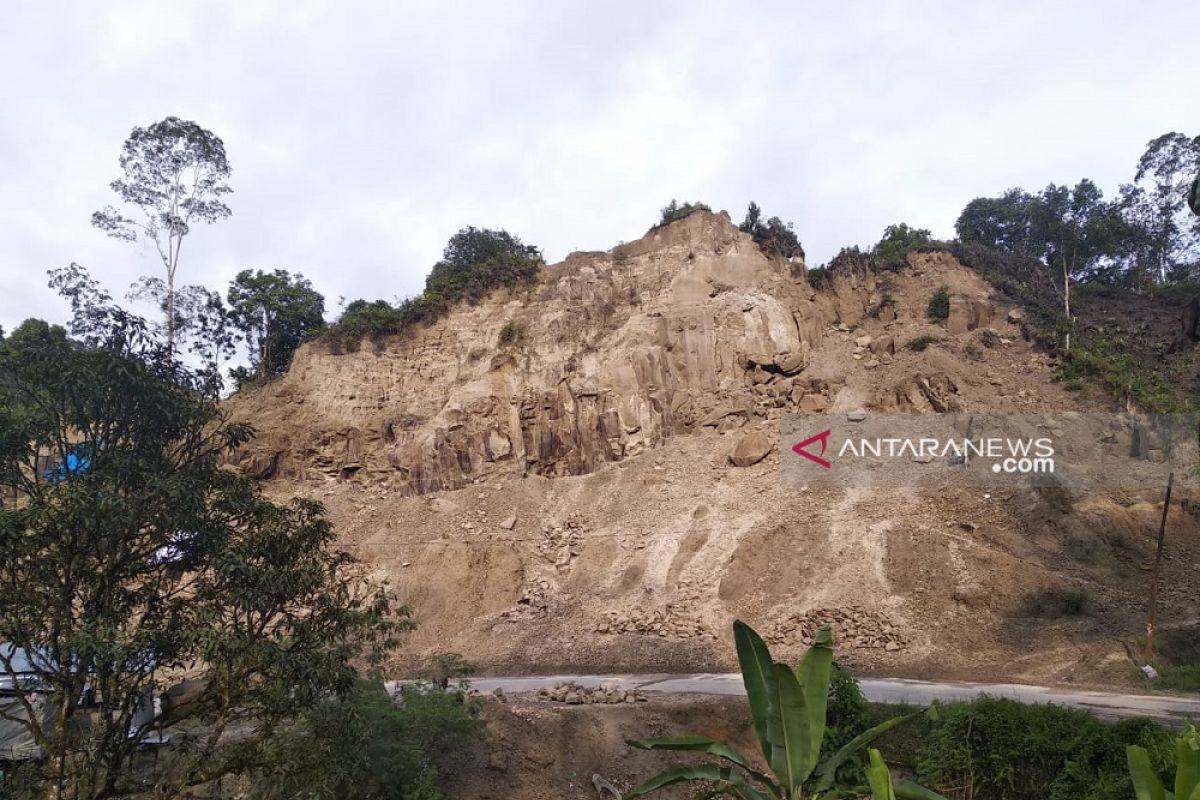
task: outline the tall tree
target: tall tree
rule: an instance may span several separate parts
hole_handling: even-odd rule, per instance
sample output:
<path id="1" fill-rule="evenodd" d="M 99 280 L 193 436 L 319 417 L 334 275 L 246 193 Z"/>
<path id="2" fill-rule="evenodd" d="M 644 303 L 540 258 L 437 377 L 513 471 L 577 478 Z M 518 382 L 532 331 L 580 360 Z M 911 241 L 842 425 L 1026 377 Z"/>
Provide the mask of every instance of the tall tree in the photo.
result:
<path id="1" fill-rule="evenodd" d="M 1141 232 L 1133 266 L 1133 284 L 1140 285 L 1194 277 L 1200 262 L 1200 220 L 1188 214 L 1189 187 L 1200 168 L 1200 136 L 1193 138 L 1172 132 L 1153 139 L 1139 161 L 1134 182 L 1121 187 L 1122 212 L 1129 223 Z"/>
<path id="2" fill-rule="evenodd" d="M 275 726 L 333 692 L 348 692 L 356 680 L 355 660 L 385 650 L 406 622 L 383 591 L 364 582 L 350 555 L 335 549 L 333 532 L 318 503 L 302 499 L 280 506 L 263 498 L 253 481 L 221 466 L 225 454 L 252 436 L 248 426 L 232 423 L 198 391 L 199 381 L 135 319 L 123 316 L 90 346 L 42 323 L 25 326 L 0 344 L 0 488 L 19 500 L 0 509 L 0 640 L 18 648 L 0 649 L 0 674 L 15 680 L 14 652 L 27 654 L 39 696 L 17 692 L 29 720 L 40 719 L 33 703 L 48 702 L 54 711 L 48 729 L 28 721 L 28 731 L 46 755 L 40 777 L 47 796 L 58 800 L 175 796 L 189 786 L 253 765 Z M 133 771 L 133 754 L 158 723 L 139 713 L 151 688 L 185 672 L 197 679 L 191 703 L 170 707 L 172 723 L 194 721 L 197 735 L 173 739 L 171 759 Z M 95 693 L 98 709 L 80 702 Z"/>
<path id="3" fill-rule="evenodd" d="M 1014 188 L 1006 191 L 1001 196 L 975 198 L 967 204 L 954 226 L 959 239 L 965 243 L 979 243 L 993 248 L 1028 256 L 1041 257 L 1043 248 L 1034 239 L 1031 227 L 1032 210 L 1038 199 L 1022 189 Z"/>
<path id="4" fill-rule="evenodd" d="M 1062 283 L 1054 285 L 1059 289 L 1065 315 L 1070 322 L 1074 320 L 1071 310 L 1071 290 L 1073 282 L 1108 259 L 1114 258 L 1121 253 L 1128 234 L 1115 207 L 1105 202 L 1101 191 L 1090 179 L 1083 179 L 1073 187 L 1050 184 L 1039 194 L 1031 205 L 1031 239 L 1041 251 L 1039 255 L 1045 263 L 1059 274 Z M 1070 331 L 1065 340 L 1066 349 L 1070 349 Z"/>
<path id="5" fill-rule="evenodd" d="M 324 328 L 324 297 L 301 275 L 292 276 L 288 271 L 278 269 L 271 272 L 244 270 L 237 275 L 231 284 L 228 293 L 233 322 L 246 338 L 255 367 L 254 376 L 260 379 L 286 371 L 295 350 L 312 334 Z"/>
<path id="6" fill-rule="evenodd" d="M 112 237 L 128 241 L 145 240 L 153 243 L 161 259 L 165 275 L 161 295 L 167 345 L 174 348 L 177 325 L 176 279 L 183 240 L 196 222 L 211 223 L 228 217 L 231 211 L 221 198 L 232 191 L 227 182 L 231 172 L 222 140 L 194 122 L 168 117 L 147 127 L 135 127 L 123 146 L 120 162 L 123 176 L 110 184 L 125 205 L 137 210 L 138 216 L 127 216 L 112 205 L 93 214 L 92 224 Z"/>
<path id="7" fill-rule="evenodd" d="M 205 394 L 209 397 L 218 397 L 223 387 L 222 366 L 236 354 L 236 336 L 230 317 L 219 295 L 199 286 L 184 286 L 175 293 L 176 342 L 186 341 L 190 352 L 200 360 L 200 373 L 205 379 Z M 82 341 L 96 345 L 106 336 L 115 322 L 128 316 L 82 265 L 73 262 L 67 267 L 49 270 L 49 285 L 71 303 L 72 318 L 69 324 L 71 334 Z M 147 277 L 137 283 L 131 296 L 140 296 L 137 287 L 164 283 L 159 279 Z M 152 326 L 156 333 L 161 333 L 163 326 Z"/>

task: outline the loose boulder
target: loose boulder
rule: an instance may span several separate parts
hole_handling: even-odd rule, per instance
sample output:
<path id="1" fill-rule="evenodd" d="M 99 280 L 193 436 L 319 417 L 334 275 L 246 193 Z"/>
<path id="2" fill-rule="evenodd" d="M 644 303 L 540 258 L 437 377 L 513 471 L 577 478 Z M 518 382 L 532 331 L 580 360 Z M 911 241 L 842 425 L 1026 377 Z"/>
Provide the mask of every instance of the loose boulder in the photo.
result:
<path id="1" fill-rule="evenodd" d="M 761 431 L 754 431 L 742 437 L 737 443 L 730 454 L 729 459 L 732 464 L 739 467 L 748 467 L 761 461 L 774 448 L 774 442 L 767 434 Z"/>

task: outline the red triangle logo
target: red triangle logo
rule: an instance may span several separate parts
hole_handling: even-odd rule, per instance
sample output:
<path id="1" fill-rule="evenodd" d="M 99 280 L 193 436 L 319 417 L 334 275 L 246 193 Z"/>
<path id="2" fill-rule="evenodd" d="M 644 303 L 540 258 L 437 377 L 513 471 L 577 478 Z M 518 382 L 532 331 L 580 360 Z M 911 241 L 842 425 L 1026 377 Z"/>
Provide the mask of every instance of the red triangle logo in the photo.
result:
<path id="1" fill-rule="evenodd" d="M 826 453 L 827 447 L 827 441 L 831 433 L 831 428 L 826 430 L 796 444 L 792 447 L 793 452 L 810 460 L 817 464 L 823 468 L 827 469 L 831 469 L 831 462 L 822 457 Z M 810 452 L 805 448 L 819 441 L 820 443 L 820 454 L 818 455 Z"/>

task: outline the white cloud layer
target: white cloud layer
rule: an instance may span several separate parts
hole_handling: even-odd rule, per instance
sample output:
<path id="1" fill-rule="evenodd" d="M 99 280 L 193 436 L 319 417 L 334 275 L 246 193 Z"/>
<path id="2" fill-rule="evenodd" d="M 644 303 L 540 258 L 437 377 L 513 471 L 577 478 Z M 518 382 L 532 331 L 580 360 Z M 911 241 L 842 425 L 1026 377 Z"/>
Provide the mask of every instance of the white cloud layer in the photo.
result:
<path id="1" fill-rule="evenodd" d="M 117 175 L 117 154 L 130 129 L 172 115 L 195 120 L 224 138 L 233 168 L 232 218 L 188 237 L 181 267 L 183 281 L 223 288 L 240 268 L 284 268 L 308 275 L 335 311 L 338 296 L 394 299 L 417 293 L 448 237 L 465 224 L 508 228 L 556 260 L 577 249 L 599 249 L 641 236 L 668 199 L 703 200 L 740 218 L 749 199 L 795 224 L 813 264 L 827 259 L 844 244 L 871 244 L 889 222 L 907 221 L 948 237 L 959 209 L 974 196 L 1092 177 L 1109 193 L 1130 176 L 1147 140 L 1171 130 L 1200 134 L 1200 66 L 1196 54 L 1200 2 L 942 2 L 827 4 L 794 2 L 403 3 L 231 1 L 97 3 L 8 0 L 0 36 L 0 324 L 8 330 L 29 315 L 64 321 L 67 306 L 46 287 L 45 270 L 78 260 L 119 297 L 139 274 L 158 274 L 153 250 L 111 240 L 89 226 L 90 213 L 115 199 L 106 186 Z"/>

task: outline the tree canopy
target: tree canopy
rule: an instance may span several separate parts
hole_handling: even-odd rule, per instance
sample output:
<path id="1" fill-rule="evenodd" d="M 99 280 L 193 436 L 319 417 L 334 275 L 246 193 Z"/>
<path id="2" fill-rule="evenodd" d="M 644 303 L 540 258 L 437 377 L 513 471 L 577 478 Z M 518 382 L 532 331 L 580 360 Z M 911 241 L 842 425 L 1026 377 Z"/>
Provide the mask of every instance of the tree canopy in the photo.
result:
<path id="1" fill-rule="evenodd" d="M 34 655 L 34 673 L 54 710 L 52 729 L 28 726 L 46 755 L 43 780 L 66 789 L 57 796 L 83 800 L 128 796 L 141 790 L 130 765 L 141 740 L 157 723 L 138 717 L 148 691 L 189 675 L 202 687 L 191 704 L 173 711 L 173 722 L 200 720 L 202 734 L 173 741 L 171 758 L 153 778 L 158 798 L 251 764 L 276 725 L 331 692 L 349 692 L 357 677 L 356 661 L 368 664 L 393 644 L 407 614 L 385 591 L 364 581 L 352 557 L 334 546 L 334 532 L 316 501 L 297 499 L 282 505 L 266 500 L 252 480 L 222 466 L 224 456 L 254 434 L 248 426 L 232 422 L 203 394 L 204 380 L 177 362 L 172 350 L 147 334 L 145 322 L 116 311 L 108 329 L 94 328 L 89 344 L 71 339 L 63 329 L 28 321 L 0 344 L 0 490 L 13 501 L 0 508 L 0 640 Z M 13 664 L 0 655 L 0 671 L 13 677 Z M 98 710 L 80 701 L 100 697 Z"/>
<path id="2" fill-rule="evenodd" d="M 221 198 L 232 191 L 227 182 L 231 172 L 222 140 L 196 123 L 171 116 L 146 127 L 135 127 L 125 142 L 119 160 L 122 176 L 109 184 L 125 206 L 136 209 L 136 216 L 131 216 L 111 205 L 92 215 L 92 224 L 112 237 L 128 241 L 144 240 L 154 244 L 164 268 L 165 280 L 143 284 L 141 288 L 163 307 L 167 343 L 172 346 L 179 323 L 177 318 L 176 281 L 182 243 L 195 223 L 211 223 L 228 217 L 232 212 Z"/>
<path id="3" fill-rule="evenodd" d="M 746 217 L 738 228 L 744 232 L 751 234 L 761 251 L 766 255 L 789 260 L 793 258 L 803 259 L 805 254 L 802 246 L 796 234 L 792 222 L 785 223 L 778 217 L 772 217 L 763 223 L 761 208 L 752 200 L 748 207 Z"/>
<path id="4" fill-rule="evenodd" d="M 244 270 L 232 280 L 228 293 L 233 325 L 242 333 L 249 347 L 253 370 L 235 370 L 234 376 L 240 385 L 253 378 L 260 380 L 287 371 L 292 355 L 301 343 L 324 328 L 324 298 L 302 274 L 293 276 L 285 270 L 277 269 L 271 272 Z"/>

